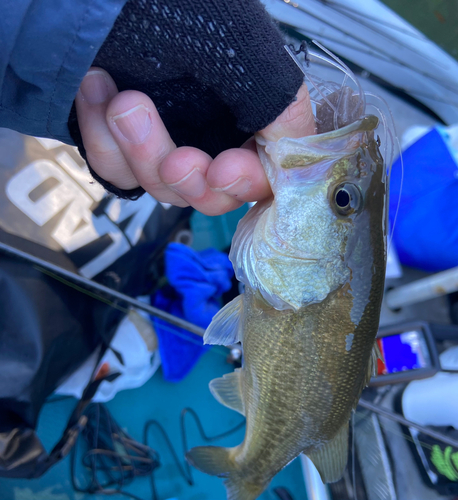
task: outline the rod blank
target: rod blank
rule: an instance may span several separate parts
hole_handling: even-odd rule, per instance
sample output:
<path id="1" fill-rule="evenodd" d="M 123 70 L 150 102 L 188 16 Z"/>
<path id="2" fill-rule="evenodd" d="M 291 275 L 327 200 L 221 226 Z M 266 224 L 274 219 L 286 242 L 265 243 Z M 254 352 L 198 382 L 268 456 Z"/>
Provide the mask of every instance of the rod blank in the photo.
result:
<path id="1" fill-rule="evenodd" d="M 361 398 L 358 405 L 388 419 L 392 420 L 408 427 L 414 428 L 426 435 L 445 443 L 458 449 L 458 441 L 433 430 L 429 428 L 406 419 L 400 415 L 390 410 L 371 403 L 365 399 Z"/>
<path id="2" fill-rule="evenodd" d="M 56 265 L 0 242 L 0 251 L 39 266 L 59 276 L 67 279 L 75 284 L 81 285 L 88 289 L 100 293 L 102 298 L 107 296 L 114 300 L 123 302 L 148 313 L 173 325 L 184 329 L 199 336 L 203 337 L 205 330 L 187 321 L 177 317 L 150 305 L 91 280 L 83 277 L 73 272 L 64 269 Z"/>

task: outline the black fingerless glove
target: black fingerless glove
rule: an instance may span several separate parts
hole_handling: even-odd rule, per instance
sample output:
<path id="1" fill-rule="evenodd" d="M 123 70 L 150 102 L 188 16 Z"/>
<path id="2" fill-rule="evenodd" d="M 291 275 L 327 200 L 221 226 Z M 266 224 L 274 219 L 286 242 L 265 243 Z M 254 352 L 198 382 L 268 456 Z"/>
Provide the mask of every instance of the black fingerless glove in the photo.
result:
<path id="1" fill-rule="evenodd" d="M 109 35 L 98 53 L 93 65 L 105 69 L 115 81 L 119 90 L 136 90 L 144 92 L 152 99 L 176 146 L 193 146 L 203 150 L 213 157 L 225 149 L 239 147 L 250 135 L 271 123 L 293 100 L 303 80 L 303 75 L 283 48 L 284 42 L 278 29 L 258 0 L 128 0 Z M 116 188 L 102 179 L 91 170 L 94 177 L 107 189 L 120 197 L 135 198 L 142 194 L 143 188 L 125 191 Z M 70 132 L 81 153 L 85 156 L 74 107 L 69 118 Z"/>

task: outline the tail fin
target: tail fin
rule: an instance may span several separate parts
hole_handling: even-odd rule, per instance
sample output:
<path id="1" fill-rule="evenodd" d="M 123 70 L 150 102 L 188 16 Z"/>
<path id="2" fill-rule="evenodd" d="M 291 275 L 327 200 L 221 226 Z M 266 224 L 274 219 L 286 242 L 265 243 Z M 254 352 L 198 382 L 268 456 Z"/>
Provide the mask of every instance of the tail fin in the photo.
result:
<path id="1" fill-rule="evenodd" d="M 258 498 L 262 493 L 265 490 L 266 486 L 247 482 L 242 480 L 238 480 L 235 478 L 230 477 L 230 478 L 224 481 L 226 489 L 227 495 L 227 500 L 254 500 Z"/>
<path id="2" fill-rule="evenodd" d="M 227 500 L 254 500 L 258 498 L 264 490 L 266 486 L 247 482 L 242 479 L 231 455 L 231 449 L 221 447 L 205 446 L 194 448 L 187 452 L 186 457 L 187 461 L 193 466 L 199 470 L 208 474 L 217 476 L 227 478 L 224 482 L 227 492 Z"/>

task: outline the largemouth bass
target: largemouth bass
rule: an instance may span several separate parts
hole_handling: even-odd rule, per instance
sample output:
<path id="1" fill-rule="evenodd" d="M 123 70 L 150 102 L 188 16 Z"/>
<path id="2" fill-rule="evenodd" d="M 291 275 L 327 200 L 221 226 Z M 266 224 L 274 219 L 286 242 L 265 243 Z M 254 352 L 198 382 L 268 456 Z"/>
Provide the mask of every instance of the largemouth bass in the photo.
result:
<path id="1" fill-rule="evenodd" d="M 379 119 L 369 115 L 337 130 L 299 139 L 283 138 L 274 143 L 258 140 L 258 150 L 274 195 L 273 199 L 255 205 L 240 222 L 233 240 L 230 256 L 238 279 L 245 284 L 245 292 L 223 308 L 214 318 L 204 337 L 205 343 L 228 345 L 241 341 L 243 348 L 243 368 L 210 382 L 210 390 L 218 401 L 246 416 L 246 434 L 243 443 L 232 448 L 206 446 L 192 449 L 187 455 L 188 461 L 202 471 L 225 478 L 228 500 L 252 500 L 259 496 L 278 472 L 301 453 L 305 453 L 315 464 L 324 482 L 334 482 L 342 476 L 347 461 L 349 419 L 372 372 L 376 357 L 374 343 L 378 325 L 384 285 L 386 253 L 385 244 L 386 203 L 385 168 L 374 134 Z"/>

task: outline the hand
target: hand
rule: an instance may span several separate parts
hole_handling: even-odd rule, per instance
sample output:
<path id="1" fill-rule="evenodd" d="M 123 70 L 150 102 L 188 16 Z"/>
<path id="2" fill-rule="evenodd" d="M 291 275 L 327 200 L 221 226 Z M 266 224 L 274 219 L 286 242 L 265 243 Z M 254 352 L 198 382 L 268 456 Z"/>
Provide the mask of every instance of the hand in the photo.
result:
<path id="1" fill-rule="evenodd" d="M 118 92 L 115 84 L 106 71 L 92 67 L 84 79 L 75 100 L 79 126 L 90 165 L 102 178 L 121 189 L 128 190 L 141 186 L 158 201 L 170 203 L 182 207 L 190 206 L 207 215 L 219 215 L 238 208 L 245 202 L 262 200 L 270 195 L 271 191 L 258 156 L 253 137 L 239 148 L 226 150 L 213 159 L 203 151 L 192 147 L 176 147 L 165 127 L 151 99 L 145 94 L 135 91 Z M 276 140 L 283 136 L 300 137 L 315 133 L 314 119 L 307 90 L 303 84 L 298 93 L 298 98 L 272 123 L 259 133 L 267 139 Z"/>

